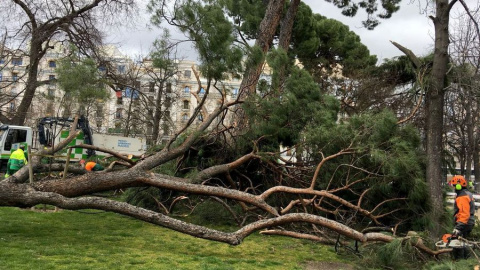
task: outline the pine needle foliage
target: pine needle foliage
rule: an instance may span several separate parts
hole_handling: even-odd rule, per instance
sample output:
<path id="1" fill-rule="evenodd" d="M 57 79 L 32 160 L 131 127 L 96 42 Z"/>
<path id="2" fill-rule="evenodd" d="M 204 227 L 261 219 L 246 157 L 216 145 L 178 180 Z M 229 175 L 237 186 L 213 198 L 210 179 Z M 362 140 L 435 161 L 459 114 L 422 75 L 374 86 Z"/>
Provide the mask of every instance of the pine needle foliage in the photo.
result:
<path id="1" fill-rule="evenodd" d="M 216 2 L 206 1 L 207 2 L 187 0 L 180 5 L 176 11 L 176 19 L 181 23 L 180 30 L 184 33 L 191 39 L 198 53 L 201 64 L 200 69 L 202 76 L 209 79 L 218 80 L 225 78 L 226 74 L 236 73 L 240 73 L 242 69 L 241 61 L 243 56 L 241 49 L 234 45 L 235 37 L 233 33 L 233 25 L 225 13 L 222 5 Z"/>
<path id="2" fill-rule="evenodd" d="M 409 255 L 409 250 L 411 253 L 411 249 L 408 247 L 404 247 L 402 241 L 396 240 L 392 242 L 384 245 L 379 246 L 374 249 L 374 255 L 370 254 L 372 260 L 371 264 L 376 267 L 380 266 L 383 268 L 391 268 L 400 270 L 403 269 L 412 269 L 412 261 L 408 259 Z"/>
<path id="3" fill-rule="evenodd" d="M 424 179 L 424 169 L 425 159 L 421 147 L 418 132 L 413 126 L 398 126 L 396 118 L 390 110 L 375 114 L 371 113 L 356 115 L 348 119 L 344 119 L 326 128 L 319 123 L 310 124 L 304 132 L 306 144 L 310 147 L 311 158 L 317 163 L 322 159 L 321 152 L 325 156 L 331 155 L 349 146 L 355 150 L 355 154 L 341 157 L 330 161 L 323 166 L 317 184 L 317 189 L 333 189 L 341 187 L 346 183 L 361 179 L 368 179 L 351 187 L 352 192 L 345 192 L 341 194 L 345 199 L 353 200 L 357 197 L 356 192 L 360 193 L 369 188 L 367 195 L 361 206 L 367 209 L 372 209 L 381 202 L 394 198 L 399 199 L 385 204 L 380 211 L 388 212 L 393 210 L 397 211 L 395 216 L 404 218 L 409 221 L 405 228 L 410 228 L 411 224 L 421 225 L 420 229 L 428 224 L 419 224 L 418 220 L 429 208 L 426 183 Z M 385 219 L 385 225 L 393 225 L 396 221 Z M 363 173 L 348 167 L 353 166 L 364 169 Z M 412 212 L 417 220 L 411 219 Z"/>
<path id="4" fill-rule="evenodd" d="M 329 109 L 326 105 L 330 104 L 330 97 L 322 96 L 319 88 L 310 75 L 304 70 L 297 68 L 292 68 L 291 74 L 285 84 L 284 91 L 280 93 L 277 88 L 266 88 L 260 95 L 251 97 L 244 107 L 248 118 L 251 120 L 249 138 L 256 138 L 263 136 L 272 143 L 276 150 L 279 144 L 286 146 L 292 146 L 298 143 L 303 136 L 302 134 L 305 126 L 319 116 L 324 121 L 323 125 L 329 124 L 333 125 L 336 120 L 336 114 Z"/>
<path id="5" fill-rule="evenodd" d="M 105 81 L 102 77 L 94 60 L 90 58 L 81 57 L 74 53 L 73 55 L 61 60 L 56 70 L 58 76 L 57 81 L 59 86 L 64 92 L 66 97 L 82 105 L 90 105 L 99 101 L 106 101 L 109 97 L 109 93 L 105 87 Z"/>

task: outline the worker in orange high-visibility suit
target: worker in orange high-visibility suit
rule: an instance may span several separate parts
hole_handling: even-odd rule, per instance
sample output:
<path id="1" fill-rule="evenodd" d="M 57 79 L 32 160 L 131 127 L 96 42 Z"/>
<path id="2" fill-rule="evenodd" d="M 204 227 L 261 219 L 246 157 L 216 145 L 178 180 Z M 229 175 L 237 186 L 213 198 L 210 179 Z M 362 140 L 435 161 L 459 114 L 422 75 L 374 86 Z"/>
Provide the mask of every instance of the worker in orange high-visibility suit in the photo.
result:
<path id="1" fill-rule="evenodd" d="M 456 175 L 447 183 L 451 186 L 455 188 L 456 195 L 454 207 L 454 220 L 455 224 L 452 235 L 454 237 L 460 236 L 465 238 L 469 235 L 473 228 L 475 224 L 475 202 L 472 193 L 468 190 L 467 186 L 467 182 L 463 176 L 459 175 Z M 454 259 L 464 259 L 469 257 L 469 253 L 467 247 L 463 247 L 459 248 L 454 248 L 453 253 Z"/>
<path id="2" fill-rule="evenodd" d="M 91 161 L 86 162 L 86 161 L 82 159 L 80 162 L 81 166 L 85 168 L 88 171 L 100 171 L 104 170 L 104 167 L 101 165 L 95 162 Z"/>

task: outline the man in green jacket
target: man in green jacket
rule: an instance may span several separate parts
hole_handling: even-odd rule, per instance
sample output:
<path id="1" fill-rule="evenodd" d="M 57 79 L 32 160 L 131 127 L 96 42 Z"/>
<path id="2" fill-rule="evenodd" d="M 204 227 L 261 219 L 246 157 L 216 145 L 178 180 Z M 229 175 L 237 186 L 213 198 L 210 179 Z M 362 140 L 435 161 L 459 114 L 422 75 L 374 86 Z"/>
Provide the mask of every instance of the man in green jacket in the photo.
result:
<path id="1" fill-rule="evenodd" d="M 28 163 L 24 153 L 25 145 L 20 145 L 18 149 L 11 153 L 10 157 L 7 164 L 7 171 L 5 175 L 5 178 L 7 178 L 15 173 Z"/>

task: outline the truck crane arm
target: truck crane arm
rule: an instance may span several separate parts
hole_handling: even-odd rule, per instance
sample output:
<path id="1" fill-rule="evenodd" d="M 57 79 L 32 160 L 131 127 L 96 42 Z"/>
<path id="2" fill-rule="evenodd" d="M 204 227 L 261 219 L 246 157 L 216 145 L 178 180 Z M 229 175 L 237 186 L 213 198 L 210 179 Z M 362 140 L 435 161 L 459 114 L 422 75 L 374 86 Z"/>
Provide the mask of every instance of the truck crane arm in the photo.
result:
<path id="1" fill-rule="evenodd" d="M 74 118 L 58 117 L 45 117 L 41 118 L 37 125 L 38 133 L 38 138 L 41 145 L 51 146 L 54 137 L 54 133 L 46 131 L 46 126 L 48 126 L 49 130 L 53 130 L 55 126 L 59 126 L 62 128 L 67 128 L 71 126 L 74 121 Z M 93 145 L 92 132 L 89 125 L 89 121 L 82 115 L 78 120 L 76 129 L 81 129 L 84 135 L 84 143 L 89 145 Z M 95 155 L 95 150 L 87 149 L 87 155 L 90 156 Z"/>

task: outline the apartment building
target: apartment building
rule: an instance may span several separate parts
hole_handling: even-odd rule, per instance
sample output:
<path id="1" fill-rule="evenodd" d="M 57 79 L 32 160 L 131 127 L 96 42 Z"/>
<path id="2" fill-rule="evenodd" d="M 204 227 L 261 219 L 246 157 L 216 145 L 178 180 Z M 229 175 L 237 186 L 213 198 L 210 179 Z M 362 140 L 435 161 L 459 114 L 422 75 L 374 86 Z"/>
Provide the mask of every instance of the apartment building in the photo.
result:
<path id="1" fill-rule="evenodd" d="M 64 91 L 59 86 L 56 80 L 58 76 L 56 70 L 61 60 L 71 52 L 58 42 L 42 59 L 39 68 L 38 78 L 39 84 L 27 118 L 26 125 L 35 127 L 37 120 L 43 117 L 71 117 L 77 114 L 83 114 L 89 119 L 90 125 L 94 132 L 118 134 L 135 137 L 146 137 L 149 143 L 159 143 L 168 139 L 191 121 L 193 126 L 200 124 L 218 104 L 218 100 L 222 97 L 221 92 L 226 93 L 227 100 L 232 100 L 237 97 L 241 79 L 233 78 L 217 83 L 208 89 L 207 80 L 200 75 L 196 61 L 181 60 L 175 61 L 175 69 L 168 72 L 155 67 L 150 59 L 144 59 L 136 61 L 121 53 L 119 49 L 112 45 L 103 47 L 101 58 L 98 62 L 98 71 L 109 82 L 105 84 L 105 89 L 108 93 L 108 98 L 95 100 L 89 104 L 69 103 Z M 26 69 L 30 60 L 24 52 L 3 50 L 0 60 L 0 110 L 8 115 L 15 113 L 18 105 L 22 98 L 26 80 Z M 197 115 L 196 109 L 201 99 L 207 95 L 203 108 Z M 153 136 L 155 131 L 155 121 L 157 121 L 157 136 Z M 155 142 L 150 140 L 157 137 Z"/>
<path id="2" fill-rule="evenodd" d="M 0 102 L 3 113 L 8 116 L 12 115 L 15 112 L 18 105 L 18 97 L 22 95 L 22 89 L 24 89 L 26 78 L 26 67 L 29 63 L 29 59 L 24 57 L 25 53 L 20 50 L 14 50 L 2 49 L 2 55 L 0 55 L 0 87 L 2 90 L 2 95 L 0 95 Z"/>

